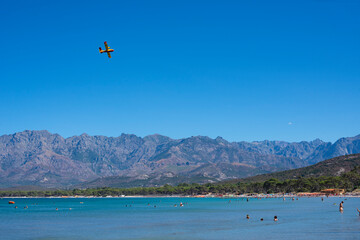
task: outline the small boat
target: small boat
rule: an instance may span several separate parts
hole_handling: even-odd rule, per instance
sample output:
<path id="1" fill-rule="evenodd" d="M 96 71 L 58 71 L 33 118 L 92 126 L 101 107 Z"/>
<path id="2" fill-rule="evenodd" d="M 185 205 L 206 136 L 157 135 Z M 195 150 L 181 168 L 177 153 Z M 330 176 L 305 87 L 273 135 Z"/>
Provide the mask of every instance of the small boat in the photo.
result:
<path id="1" fill-rule="evenodd" d="M 10 201 L 7 203 L 11 204 L 15 204 L 15 202 L 14 201 Z"/>

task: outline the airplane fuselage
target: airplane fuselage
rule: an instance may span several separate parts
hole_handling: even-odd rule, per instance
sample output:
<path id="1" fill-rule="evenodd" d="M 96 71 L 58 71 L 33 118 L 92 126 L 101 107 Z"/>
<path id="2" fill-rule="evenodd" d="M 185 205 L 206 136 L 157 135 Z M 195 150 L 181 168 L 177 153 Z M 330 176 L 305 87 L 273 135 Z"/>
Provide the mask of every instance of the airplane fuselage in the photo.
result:
<path id="1" fill-rule="evenodd" d="M 106 50 L 100 50 L 100 53 L 110 52 L 114 52 L 114 49 L 110 49 Z"/>

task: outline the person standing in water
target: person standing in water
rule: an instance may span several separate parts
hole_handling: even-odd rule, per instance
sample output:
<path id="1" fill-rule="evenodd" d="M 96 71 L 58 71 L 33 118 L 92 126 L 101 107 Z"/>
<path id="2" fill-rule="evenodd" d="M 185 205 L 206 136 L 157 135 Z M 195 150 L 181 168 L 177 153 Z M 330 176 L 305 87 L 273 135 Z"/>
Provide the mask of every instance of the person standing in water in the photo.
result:
<path id="1" fill-rule="evenodd" d="M 343 202 L 344 204 L 343 200 L 339 205 L 339 211 L 342 212 L 343 212 Z"/>

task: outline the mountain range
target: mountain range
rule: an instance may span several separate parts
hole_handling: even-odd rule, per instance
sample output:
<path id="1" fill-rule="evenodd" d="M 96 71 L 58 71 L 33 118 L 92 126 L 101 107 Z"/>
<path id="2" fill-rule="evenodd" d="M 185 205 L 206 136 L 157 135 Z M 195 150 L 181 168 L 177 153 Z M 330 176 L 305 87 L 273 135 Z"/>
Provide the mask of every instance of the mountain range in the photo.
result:
<path id="1" fill-rule="evenodd" d="M 26 131 L 0 136 L 0 187 L 13 187 L 27 185 L 32 185 L 46 187 L 65 187 L 78 186 L 82 187 L 113 186 L 142 186 L 161 185 L 166 183 L 175 184 L 181 182 L 190 182 L 195 181 L 200 183 L 245 177 L 308 166 L 330 158 L 349 154 L 360 153 L 360 135 L 354 137 L 342 138 L 334 143 L 326 142 L 320 140 L 296 142 L 273 141 L 237 142 L 229 142 L 220 137 L 213 139 L 203 136 L 197 136 L 181 139 L 172 139 L 168 137 L 156 134 L 147 136 L 142 138 L 132 134 L 123 134 L 119 137 L 91 136 L 84 134 L 67 138 L 45 131 Z"/>

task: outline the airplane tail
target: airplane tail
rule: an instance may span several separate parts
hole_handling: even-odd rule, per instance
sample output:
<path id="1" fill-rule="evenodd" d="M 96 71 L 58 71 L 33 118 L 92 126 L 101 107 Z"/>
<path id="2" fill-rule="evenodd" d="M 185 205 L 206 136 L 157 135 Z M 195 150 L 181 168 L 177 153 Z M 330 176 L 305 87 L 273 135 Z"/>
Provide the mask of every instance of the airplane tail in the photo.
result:
<path id="1" fill-rule="evenodd" d="M 102 51 L 101 47 L 99 47 L 99 52 L 102 53 L 101 51 Z"/>

